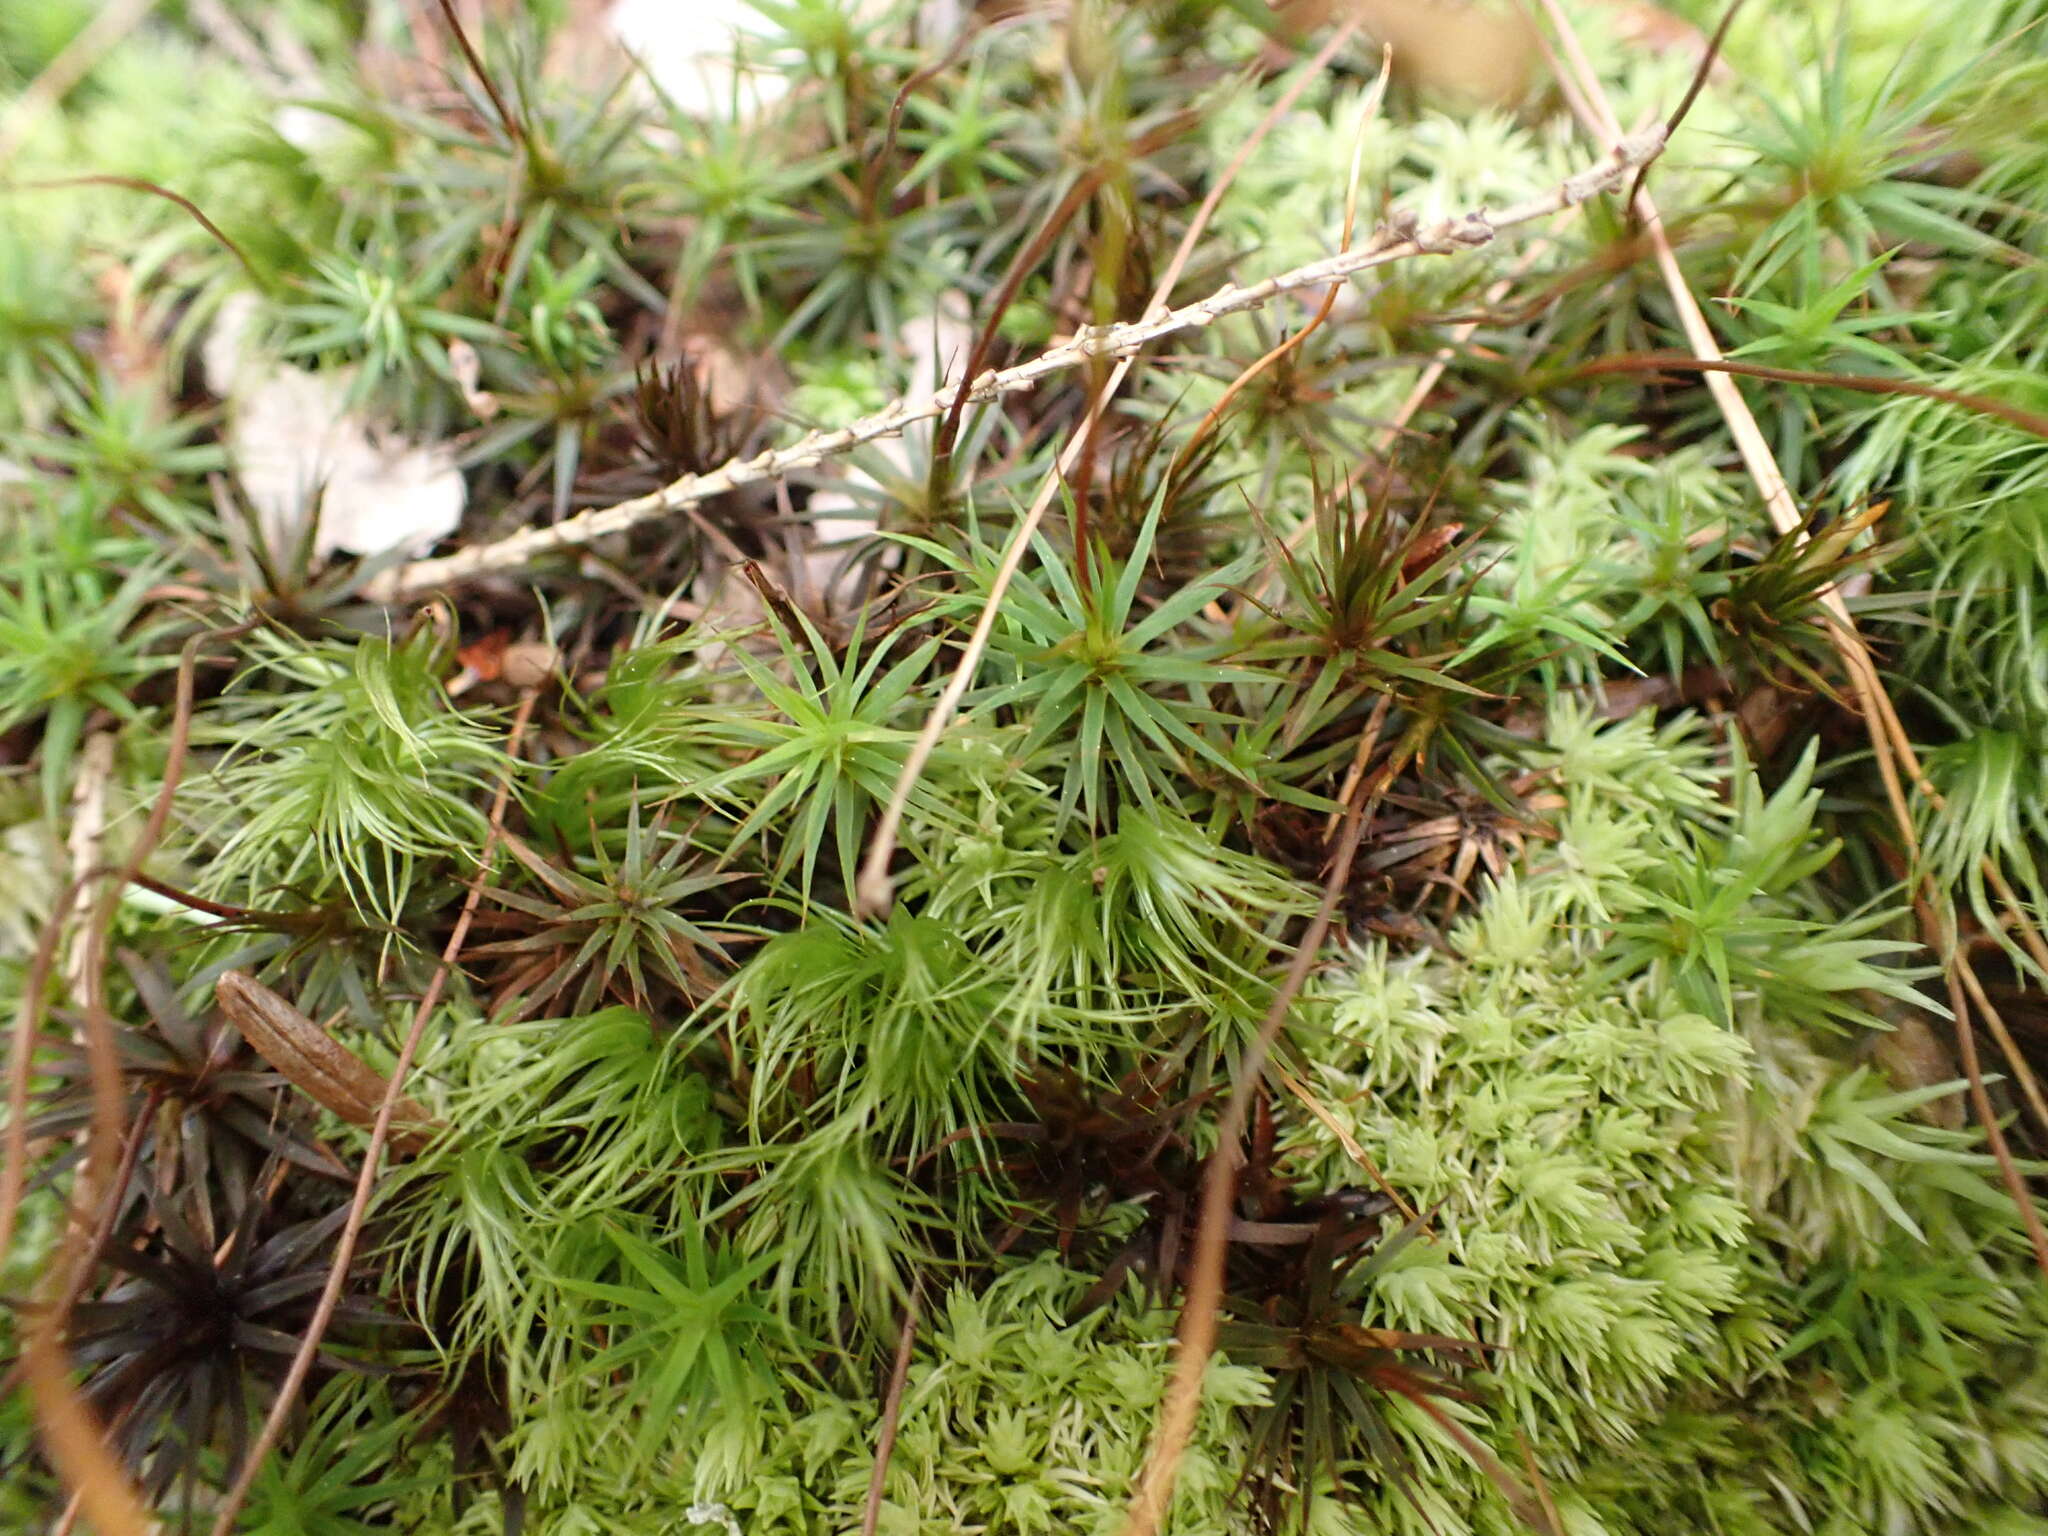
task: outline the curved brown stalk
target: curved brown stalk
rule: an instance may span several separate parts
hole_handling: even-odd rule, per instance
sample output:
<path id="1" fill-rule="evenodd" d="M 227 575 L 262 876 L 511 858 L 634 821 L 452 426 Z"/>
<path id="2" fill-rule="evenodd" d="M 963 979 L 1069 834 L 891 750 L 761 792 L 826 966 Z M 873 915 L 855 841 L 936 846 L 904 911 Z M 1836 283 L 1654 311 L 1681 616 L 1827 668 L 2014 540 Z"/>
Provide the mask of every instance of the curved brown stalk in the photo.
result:
<path id="1" fill-rule="evenodd" d="M 47 1308 L 26 1331 L 21 1364 L 28 1383 L 31 1405 L 54 1465 L 99 1530 L 142 1536 L 148 1528 L 139 1498 L 110 1452 L 92 1414 L 72 1384 L 60 1344 L 73 1288 L 65 1284 L 61 1304 Z M 53 1277 L 86 1267 L 68 1252 L 89 1234 L 80 1212 L 97 1204 L 102 1216 L 92 1224 L 95 1234 L 115 1201 L 130 1160 L 122 1158 L 106 1192 L 100 1192 L 94 1171 L 104 1168 L 120 1131 L 119 1072 L 111 1025 L 94 984 L 82 1014 L 94 1106 L 86 1153 L 72 1191 L 70 1219 L 49 1272 Z M 93 869 L 74 876 L 39 940 L 26 977 L 13 1046 L 4 1178 L 0 1176 L 0 1255 L 9 1251 L 26 1172 L 26 1107 L 34 1040 L 40 1028 L 44 1000 L 64 925 L 62 914 L 107 870 Z M 97 966 L 86 975 L 96 983 Z"/>
<path id="2" fill-rule="evenodd" d="M 25 972 L 10 1045 L 4 1158 L 0 1158 L 0 1260 L 9 1256 L 26 1177 L 28 1104 L 35 1041 L 40 1031 L 50 975 L 54 968 L 63 924 L 54 918 L 44 927 Z M 90 881 L 92 874 L 75 875 L 60 892 L 52 913 L 67 912 Z"/>
<path id="3" fill-rule="evenodd" d="M 1966 988 L 1958 972 L 1967 972 L 1968 963 L 1952 940 L 1952 927 L 1925 897 L 1915 897 L 1915 907 L 1924 929 L 1946 941 L 1939 951 L 1947 962 L 1944 968 L 1960 1060 L 1968 1085 L 1971 1102 L 2003 1181 L 2025 1228 L 2039 1270 L 2048 1278 L 2048 1236 L 2031 1193 L 2013 1155 L 1988 1092 L 1977 1051 Z"/>
<path id="4" fill-rule="evenodd" d="M 1956 971 L 1968 961 L 1947 937 L 1946 899 L 1921 868 L 1919 839 L 1900 773 L 1903 765 L 1923 792 L 1930 790 L 1881 678 L 1839 590 L 1831 585 L 1821 592 L 1827 627 L 1850 678 L 1862 713 L 1891 814 L 1914 867 L 1914 899 L 1925 943 L 1944 963 L 1972 1104 L 2035 1247 L 2037 1262 L 2048 1276 L 2048 1238 L 2008 1150 L 1985 1086 L 1969 1027 L 1966 990 Z M 1702 372 L 1778 533 L 1797 537 L 1804 520 L 1757 421 L 1730 375 L 1741 374 L 1828 385 L 1845 383 L 1836 375 L 1806 375 L 1726 360 L 1682 271 L 1648 189 L 1640 188 L 1633 202 L 1694 355 L 1682 362 Z M 1589 131 L 1612 144 L 1623 141 L 1619 120 L 1559 0 L 1537 0 L 1555 28 L 1583 100 L 1575 107 Z M 2004 404 L 1905 381 L 1886 381 L 1880 392 L 1953 400 L 2048 437 L 2048 421 Z M 2015 1074 L 2027 1077 L 2029 1070 L 2015 1051 Z M 2016 902 L 2011 906 L 2024 928 L 2032 927 Z"/>
<path id="5" fill-rule="evenodd" d="M 901 1407 L 920 1317 L 918 1292 L 914 1286 L 904 1311 L 903 1322 L 887 1391 L 861 1527 L 861 1536 L 875 1536 L 878 1528 L 888 1466 L 897 1436 Z"/>
<path id="6" fill-rule="evenodd" d="M 229 1536 L 265 1459 L 276 1446 L 339 1303 L 378 1179 L 383 1153 L 391 1141 L 405 1081 L 431 1015 L 459 957 L 479 905 L 491 857 L 503 833 L 503 821 L 512 785 L 509 771 L 500 780 L 490 809 L 489 828 L 463 905 L 433 975 L 420 1000 L 389 1077 L 324 1286 L 300 1344 L 257 1437 L 219 1507 L 212 1536 Z M 530 690 L 522 695 L 508 732 L 508 754 L 517 754 L 538 695 Z"/>
<path id="7" fill-rule="evenodd" d="M 177 673 L 174 711 L 163 777 L 151 813 L 122 866 L 81 868 L 71 879 L 40 939 L 25 979 L 10 1053 L 7 1140 L 0 1176 L 0 1255 L 9 1252 L 26 1175 L 26 1109 L 35 1039 L 41 1030 L 50 978 L 68 912 L 73 911 L 96 880 L 115 877 L 86 917 L 75 959 L 94 1105 L 86 1155 L 71 1196 L 71 1214 L 50 1273 L 68 1276 L 57 1301 L 31 1331 L 25 1356 L 36 1414 L 53 1446 L 67 1445 L 57 1462 L 88 1512 L 104 1507 L 93 1519 L 119 1521 L 121 1499 L 133 1500 L 116 1466 L 111 1475 L 120 1487 L 101 1496 L 77 1481 L 78 1468 L 92 1467 L 91 1476 L 104 1482 L 113 1463 L 100 1444 L 97 1455 L 70 1441 L 91 1431 L 92 1417 L 62 1367 L 60 1345 L 66 1320 L 111 1223 L 139 1143 L 142 1125 L 122 1131 L 119 1067 L 102 992 L 106 940 L 121 894 L 163 837 L 188 756 L 199 651 L 208 642 L 238 636 L 256 626 L 248 623 L 193 634 L 182 648 Z M 93 1173 L 110 1163 L 115 1145 L 126 1146 L 109 1183 L 101 1189 Z M 96 1206 L 99 1212 L 88 1222 L 83 1212 Z"/>
<path id="8" fill-rule="evenodd" d="M 161 185 L 142 178 L 110 174 L 86 174 L 64 177 L 0 183 L 0 192 L 62 189 L 79 186 L 100 185 L 141 192 L 167 200 L 183 210 L 233 256 L 259 288 L 267 289 L 269 285 L 237 244 L 189 198 Z"/>
<path id="9" fill-rule="evenodd" d="M 64 1482 L 75 1491 L 75 1503 L 102 1536 L 148 1536 L 156 1529 L 120 1465 L 113 1456 L 100 1429 L 70 1383 L 67 1368 L 47 1328 L 31 1329 L 22 1361 L 31 1399 L 50 1456 Z"/>

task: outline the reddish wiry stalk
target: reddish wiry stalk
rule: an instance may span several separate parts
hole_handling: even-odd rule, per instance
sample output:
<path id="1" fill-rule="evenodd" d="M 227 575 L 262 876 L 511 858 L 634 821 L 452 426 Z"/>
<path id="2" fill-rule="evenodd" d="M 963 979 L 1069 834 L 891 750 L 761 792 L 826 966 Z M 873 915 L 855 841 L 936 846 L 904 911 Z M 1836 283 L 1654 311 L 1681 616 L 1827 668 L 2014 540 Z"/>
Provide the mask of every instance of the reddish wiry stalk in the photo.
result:
<path id="1" fill-rule="evenodd" d="M 0 1257 L 9 1253 L 26 1173 L 26 1116 L 35 1040 L 41 1028 L 49 980 L 63 928 L 62 914 L 70 912 L 91 882 L 112 872 L 105 868 L 78 870 L 59 896 L 26 972 L 12 1040 L 8 1072 L 8 1120 L 4 1162 L 0 1162 Z M 247 633 L 253 623 L 193 635 L 182 650 L 177 673 L 175 703 L 162 783 L 148 819 L 107 898 L 95 908 L 81 959 L 87 976 L 97 977 L 106 933 L 120 895 L 158 843 L 167 824 L 188 753 L 198 654 L 202 644 Z M 104 1142 L 118 1133 L 118 1117 L 105 1124 L 96 1112 L 94 1136 Z M 109 1088 L 95 1077 L 95 1092 L 104 1103 Z"/>
<path id="2" fill-rule="evenodd" d="M 897 1436 L 902 1402 L 920 1316 L 918 1294 L 914 1287 L 906 1307 L 883 1412 L 861 1529 L 861 1536 L 876 1536 L 888 1466 Z"/>
<path id="3" fill-rule="evenodd" d="M 1094 432 L 1095 423 L 1135 363 L 1136 352 L 1121 357 L 1078 430 L 1043 481 L 1027 513 L 1011 535 L 968 645 L 913 745 L 875 829 L 855 887 L 855 913 L 872 917 L 886 911 L 893 896 L 888 872 L 901 817 L 911 791 L 978 668 L 1007 589 L 1042 518 Z M 1160 316 L 1218 203 L 1254 150 L 1358 28 L 1356 16 L 1337 30 L 1268 112 L 1200 203 L 1146 309 L 1145 320 Z M 960 389 L 968 389 L 973 381 L 963 380 Z"/>
<path id="4" fill-rule="evenodd" d="M 1630 206 L 1649 238 L 1662 277 L 1707 384 L 1778 533 L 1802 537 L 1804 519 L 1764 434 L 1730 375 L 1758 366 L 1728 363 L 1684 275 L 1649 190 L 1639 185 Z M 1920 858 L 1919 839 L 1900 773 L 1902 765 L 1924 794 L 1929 788 L 1888 694 L 1839 588 L 1830 584 L 1821 594 L 1827 628 L 1854 687 L 1893 820 L 1916 865 Z M 2034 1245 L 2037 1263 L 2048 1276 L 2048 1239 L 1996 1119 L 1978 1066 L 1974 1038 L 1969 1038 L 1965 992 L 1954 972 L 1969 963 L 1950 939 L 1947 898 L 1923 869 L 1912 880 L 1924 943 L 1943 959 L 1973 1104 L 1994 1157 Z M 1537 0 L 1553 24 L 1584 99 L 1576 108 L 1589 131 L 1613 144 L 1623 140 L 1620 122 L 1559 0 Z M 2023 1057 L 2014 1052 L 2011 1058 L 2018 1077 L 2030 1074 Z M 2023 907 L 2012 907 L 2022 928 L 2031 926 Z"/>
<path id="5" fill-rule="evenodd" d="M 1944 940 L 1945 975 L 1960 1057 L 1974 1111 L 1983 1128 L 1999 1172 L 2027 1233 L 2038 1268 L 2048 1277 L 2048 1236 L 2025 1181 L 2013 1157 L 1988 1092 L 1978 1055 L 1965 988 L 1957 973 L 1969 964 L 1953 941 L 1952 928 L 1925 897 L 1916 897 L 1915 908 L 1925 931 L 1941 935 Z"/>
<path id="6" fill-rule="evenodd" d="M 1781 368 L 1722 358 L 1658 352 L 1635 355 L 1618 355 L 1594 360 L 1569 369 L 1569 378 L 1615 373 L 1654 373 L 1669 370 L 1719 373 L 1866 393 L 1927 399 L 1992 417 L 2040 438 L 2048 438 L 2048 416 L 1994 398 L 1904 379 Z"/>
<path id="7" fill-rule="evenodd" d="M 1384 762 L 1367 791 L 1357 795 L 1348 808 L 1338 847 L 1318 908 L 1269 1007 L 1261 1028 L 1239 1065 L 1217 1129 L 1217 1145 L 1206 1166 L 1190 1272 L 1185 1291 L 1174 1366 L 1148 1462 L 1125 1526 L 1124 1536 L 1153 1536 L 1163 1523 L 1183 1453 L 1193 1429 L 1208 1360 L 1214 1349 L 1220 1316 L 1231 1201 L 1253 1087 L 1320 952 L 1343 892 L 1373 804 L 1401 764 L 1421 744 L 1411 736 Z"/>

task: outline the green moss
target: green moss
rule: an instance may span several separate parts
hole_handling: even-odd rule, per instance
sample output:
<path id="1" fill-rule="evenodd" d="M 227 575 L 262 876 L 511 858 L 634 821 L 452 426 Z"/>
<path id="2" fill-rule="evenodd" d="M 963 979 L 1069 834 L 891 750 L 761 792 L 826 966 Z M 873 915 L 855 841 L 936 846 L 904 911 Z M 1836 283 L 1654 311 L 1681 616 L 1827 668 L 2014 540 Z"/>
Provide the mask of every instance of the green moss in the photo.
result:
<path id="1" fill-rule="evenodd" d="M 65 1231 L 110 1233 L 82 1283 L 81 1340 L 134 1270 L 202 1317 L 245 1230 L 332 1233 L 366 1144 L 359 1118 L 311 1108 L 211 1007 L 222 969 L 252 970 L 378 1073 L 435 987 L 409 1081 L 438 1134 L 387 1157 L 331 1350 L 381 1374 L 316 1373 L 241 1522 L 248 1532 L 798 1533 L 860 1527 L 905 1318 L 917 1317 L 878 1514 L 881 1531 L 1118 1532 L 1161 1410 L 1205 1159 L 1241 1154 L 1225 1340 L 1178 1484 L 1174 1533 L 1502 1536 L 1555 1505 L 1568 1536 L 2019 1536 L 2048 1509 L 2048 1308 L 2020 1217 L 1944 1062 L 1950 930 L 2024 1041 L 2044 983 L 2010 915 L 2047 911 L 2048 458 L 2032 433 L 1947 401 L 1741 381 L 1815 538 L 1778 533 L 1703 380 L 1641 356 L 1692 344 L 1616 199 L 1346 284 L 1147 347 L 997 599 L 1000 547 L 1098 397 L 1106 360 L 621 534 L 395 605 L 368 599 L 380 561 L 254 551 L 246 387 L 219 399 L 201 354 L 217 317 L 246 312 L 375 452 L 416 444 L 460 462 L 464 549 L 656 488 L 888 403 L 934 310 L 992 328 L 991 367 L 1143 306 L 1194 215 L 1289 80 L 1250 0 L 1082 0 L 931 35 L 945 6 L 757 5 L 772 104 L 725 118 L 609 75 L 581 6 L 489 7 L 468 51 L 413 28 L 431 5 L 159 6 L 29 127 L 0 212 L 0 1005 L 25 1029 L 31 1190 L 6 1291 L 30 1296 Z M 2039 405 L 2048 15 L 2039 0 L 1940 8 L 1848 0 L 1817 22 L 1752 7 L 1651 183 L 1709 323 L 1744 358 Z M 1359 39 L 1247 158 L 1189 254 L 1176 302 L 1325 254 L 1351 232 L 1539 195 L 1595 155 L 1564 100 L 1534 92 L 1509 115 L 1434 100 Z M 1827 591 L 1845 593 L 1939 799 L 1905 776 L 1920 862 L 1905 848 L 1828 628 Z M 1220 1106 L 1319 904 L 1349 806 L 1363 840 L 1238 1148 L 1217 1147 Z M 1662 120 L 1694 74 L 1692 51 L 1631 41 L 1627 8 L 1574 3 L 1587 50 L 1623 122 Z M 113 1040 L 128 1198 L 75 1216 L 80 1038 Z M 230 1330 L 189 1340 L 195 1378 L 240 1385 L 194 1420 L 253 1427 L 290 1339 Z M 209 1510 L 238 1442 L 137 1414 L 125 1450 Z M 145 888 L 63 902 L 69 879 L 117 865 L 161 789 L 178 721 L 192 732 Z M 55 4 L 0 20 L 1 107 L 86 18 Z M 948 720 L 900 809 L 888 912 L 853 901 L 859 867 L 928 719 Z M 19 1396 L 0 1411 L 7 1516 L 62 1499 Z M 2032 1180 L 2041 1128 L 2014 1115 L 2006 1132 Z M 1985 1044 L 1994 1112 L 2024 1106 Z M 22 995 L 45 934 L 48 996 Z"/>

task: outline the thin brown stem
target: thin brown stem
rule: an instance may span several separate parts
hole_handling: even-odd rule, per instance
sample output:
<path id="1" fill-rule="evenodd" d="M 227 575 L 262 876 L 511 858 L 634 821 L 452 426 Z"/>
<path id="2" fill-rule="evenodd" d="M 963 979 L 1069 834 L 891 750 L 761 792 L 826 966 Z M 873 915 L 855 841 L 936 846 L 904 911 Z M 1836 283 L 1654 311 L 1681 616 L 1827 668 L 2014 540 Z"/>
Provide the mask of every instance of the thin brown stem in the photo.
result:
<path id="1" fill-rule="evenodd" d="M 83 174 L 64 177 L 0 183 L 0 192 L 50 190 L 91 185 L 101 185 L 142 192 L 169 201 L 184 211 L 231 254 L 261 289 L 269 286 L 239 246 L 192 200 L 160 184 L 136 177 L 111 174 Z"/>
<path id="2" fill-rule="evenodd" d="M 1780 368 L 1717 357 L 1698 357 L 1676 352 L 1613 356 L 1594 360 L 1571 368 L 1564 377 L 1574 378 L 1616 373 L 1655 373 L 1674 370 L 1726 374 L 1873 394 L 1919 398 L 1948 404 L 1999 420 L 2037 437 L 2048 438 L 2048 416 L 1990 397 L 1907 380 L 1875 376 Z"/>
<path id="3" fill-rule="evenodd" d="M 1714 32 L 1702 52 L 1696 71 L 1678 105 L 1665 123 L 1667 138 L 1674 136 L 1712 75 L 1728 33 L 1745 0 L 1730 0 Z M 1638 170 L 1636 179 L 1624 201 L 1624 207 L 1634 210 L 1650 168 L 1645 166 Z"/>
<path id="4" fill-rule="evenodd" d="M 1915 904 L 1924 929 L 1940 939 L 1960 1061 L 1968 1083 L 1972 1105 L 2002 1179 L 2026 1230 L 2038 1268 L 2048 1278 L 2048 1237 L 2031 1192 L 2011 1152 L 1984 1079 L 1970 1017 L 1966 986 L 1961 978 L 1969 963 L 1954 943 L 1952 926 L 1934 905 L 1922 896 Z"/>
<path id="5" fill-rule="evenodd" d="M 510 111 L 476 50 L 449 0 L 439 0 L 439 6 L 459 48 L 492 104 L 508 137 L 530 154 L 531 148 L 524 126 Z"/>
<path id="6" fill-rule="evenodd" d="M 157 0 L 108 0 L 16 97 L 0 122 L 0 167 L 11 161 L 40 118 L 55 108 L 95 65 L 156 7 Z"/>
<path id="7" fill-rule="evenodd" d="M 1954 965 L 1977 1013 L 1982 1018 L 2005 1058 L 2020 1067 L 2014 1076 L 2022 1101 L 2031 1115 L 2039 1132 L 2048 1139 L 2048 1108 L 2035 1075 L 2026 1066 L 2024 1056 L 1966 956 L 1958 947 L 1955 952 Z"/>
<path id="8" fill-rule="evenodd" d="M 10 1049 L 5 1152 L 0 1165 L 0 1260 L 9 1255 L 26 1177 L 28 1104 L 35 1046 L 44 1016 L 51 973 L 55 966 L 64 925 L 55 915 L 42 931 L 23 978 Z M 52 908 L 53 915 L 68 911 L 93 876 L 82 873 L 68 881 Z"/>
<path id="9" fill-rule="evenodd" d="M 1124 1536 L 1151 1536 L 1161 1528 L 1199 1406 L 1202 1380 L 1218 1333 L 1232 1196 L 1253 1089 L 1292 1006 L 1318 957 L 1344 890 L 1373 805 L 1402 762 L 1421 743 L 1412 740 L 1395 750 L 1375 776 L 1371 788 L 1351 804 L 1321 901 L 1258 1031 L 1234 1074 L 1231 1093 L 1219 1118 L 1216 1147 L 1206 1165 L 1189 1278 L 1186 1284 L 1174 1366 L 1147 1463 L 1125 1525 Z"/>
<path id="10" fill-rule="evenodd" d="M 2048 1276 L 2048 1239 L 1994 1114 L 1969 1023 L 1967 987 L 1957 970 L 1969 964 L 1951 938 L 1947 899 L 1921 866 L 1920 843 L 1899 770 L 1904 766 L 1923 792 L 1928 786 L 1874 662 L 1839 589 L 1831 584 L 1821 592 L 1826 627 L 1853 684 L 1893 820 L 1914 867 L 1915 904 L 1925 941 L 1943 962 L 1973 1106 L 2034 1246 L 2037 1261 Z M 1633 203 L 1693 352 L 1690 365 L 1701 370 L 1776 529 L 1784 536 L 1802 537 L 1804 519 L 1758 423 L 1731 376 L 1760 366 L 1727 361 L 1681 269 L 1648 188 L 1637 188 Z M 1572 74 L 1584 96 L 1587 129 L 1611 142 L 1621 141 L 1621 129 L 1611 104 L 1559 0 L 1538 0 L 1557 32 Z M 2011 1055 L 2018 1075 L 2029 1071 L 2016 1051 Z M 1991 413 L 2010 420 L 2002 408 Z M 1839 382 L 1830 374 L 1818 382 Z M 1931 385 L 1903 391 L 1917 394 Z"/>
<path id="11" fill-rule="evenodd" d="M 140 1498 L 109 1448 L 99 1425 L 69 1381 L 69 1371 L 55 1340 L 41 1327 L 30 1330 L 22 1364 L 47 1451 L 66 1485 L 73 1489 L 77 1506 L 101 1536 L 147 1536 L 155 1527 L 145 1513 Z"/>

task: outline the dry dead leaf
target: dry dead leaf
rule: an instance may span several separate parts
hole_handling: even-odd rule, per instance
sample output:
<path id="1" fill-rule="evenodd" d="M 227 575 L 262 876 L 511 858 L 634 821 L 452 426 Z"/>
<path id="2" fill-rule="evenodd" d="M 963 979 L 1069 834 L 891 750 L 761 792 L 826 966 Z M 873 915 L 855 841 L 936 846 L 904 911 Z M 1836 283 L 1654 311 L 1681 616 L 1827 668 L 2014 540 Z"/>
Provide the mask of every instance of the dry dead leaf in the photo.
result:
<path id="1" fill-rule="evenodd" d="M 1645 52 L 1658 53 L 1675 50 L 1694 60 L 1704 57 L 1708 44 L 1707 35 L 1693 24 L 1650 0 L 1601 0 L 1611 14 L 1614 31 L 1621 40 Z M 1709 78 L 1716 83 L 1724 83 L 1734 77 L 1725 60 L 1717 57 L 1709 72 Z"/>
<path id="2" fill-rule="evenodd" d="M 456 655 L 462 667 L 484 682 L 495 681 L 500 676 L 504 657 L 511 640 L 509 631 L 498 629 L 490 632 L 471 644 L 458 648 Z"/>
<path id="3" fill-rule="evenodd" d="M 1895 1087 L 1902 1092 L 1956 1082 L 1962 1077 L 1950 1050 L 1922 1013 L 1901 1006 L 1894 999 L 1871 996 L 1865 1000 L 1892 1028 L 1877 1037 L 1873 1050 L 1874 1059 Z M 1949 1129 L 1961 1129 L 1965 1122 L 1965 1105 L 1961 1094 L 1953 1094 L 1922 1104 L 1917 1112 L 1924 1121 Z"/>
<path id="4" fill-rule="evenodd" d="M 786 46 L 783 29 L 748 0 L 616 0 L 607 20 L 616 43 L 639 63 L 658 90 L 681 112 L 691 117 L 749 119 L 781 99 L 789 92 L 791 75 L 776 67 L 775 54 Z M 851 7 L 851 20 L 865 25 L 878 25 L 890 9 L 891 0 L 860 0 Z"/>
<path id="5" fill-rule="evenodd" d="M 454 338 L 447 343 L 447 353 L 452 373 L 467 405 L 480 421 L 488 422 L 498 414 L 500 403 L 494 394 L 480 387 L 481 360 L 473 345 L 460 338 Z"/>
<path id="6" fill-rule="evenodd" d="M 501 675 L 506 684 L 521 690 L 541 687 L 553 676 L 560 662 L 560 654 L 554 646 L 542 641 L 523 641 L 508 646 L 501 657 Z"/>
<path id="7" fill-rule="evenodd" d="M 1517 102 L 1529 88 L 1537 58 L 1535 30 L 1527 15 L 1519 9 L 1467 0 L 1285 0 L 1274 8 L 1281 25 L 1299 38 L 1356 16 L 1367 36 L 1392 48 L 1394 74 L 1423 90 L 1501 106 Z"/>
<path id="8" fill-rule="evenodd" d="M 457 528 L 466 500 L 466 485 L 452 453 L 441 445 L 417 445 L 376 427 L 349 403 L 352 370 L 308 371 L 266 354 L 253 338 L 258 309 L 252 295 L 237 295 L 227 300 L 201 351 L 207 386 L 227 403 L 224 441 L 231 466 L 272 556 L 282 564 L 299 543 L 308 517 L 317 517 L 312 556 L 317 563 L 342 550 L 364 556 L 424 553 Z"/>
<path id="9" fill-rule="evenodd" d="M 367 1128 L 373 1125 L 390 1084 L 384 1077 L 275 992 L 241 971 L 224 971 L 216 985 L 216 994 L 227 1020 L 270 1065 L 296 1087 L 348 1123 Z M 400 1096 L 394 1108 L 391 1145 L 410 1154 L 422 1150 L 439 1127 L 426 1110 L 410 1097 Z"/>
<path id="10" fill-rule="evenodd" d="M 672 0 L 617 0 L 608 19 L 615 40 L 638 61 L 661 93 L 686 115 L 706 118 L 749 117 L 784 97 L 790 87 L 787 75 L 758 67 L 767 59 L 769 40 L 779 32 L 772 22 L 745 0 L 694 0 L 684 5 Z"/>
<path id="11" fill-rule="evenodd" d="M 715 416 L 726 418 L 774 409 L 780 405 L 782 380 L 776 376 L 776 371 L 746 358 L 718 336 L 703 332 L 692 332 L 681 337 L 678 349 Z"/>
<path id="12" fill-rule="evenodd" d="M 1429 569 L 1444 553 L 1463 530 L 1464 523 L 1453 522 L 1434 529 L 1419 539 L 1402 561 L 1399 580 L 1405 585 Z"/>

